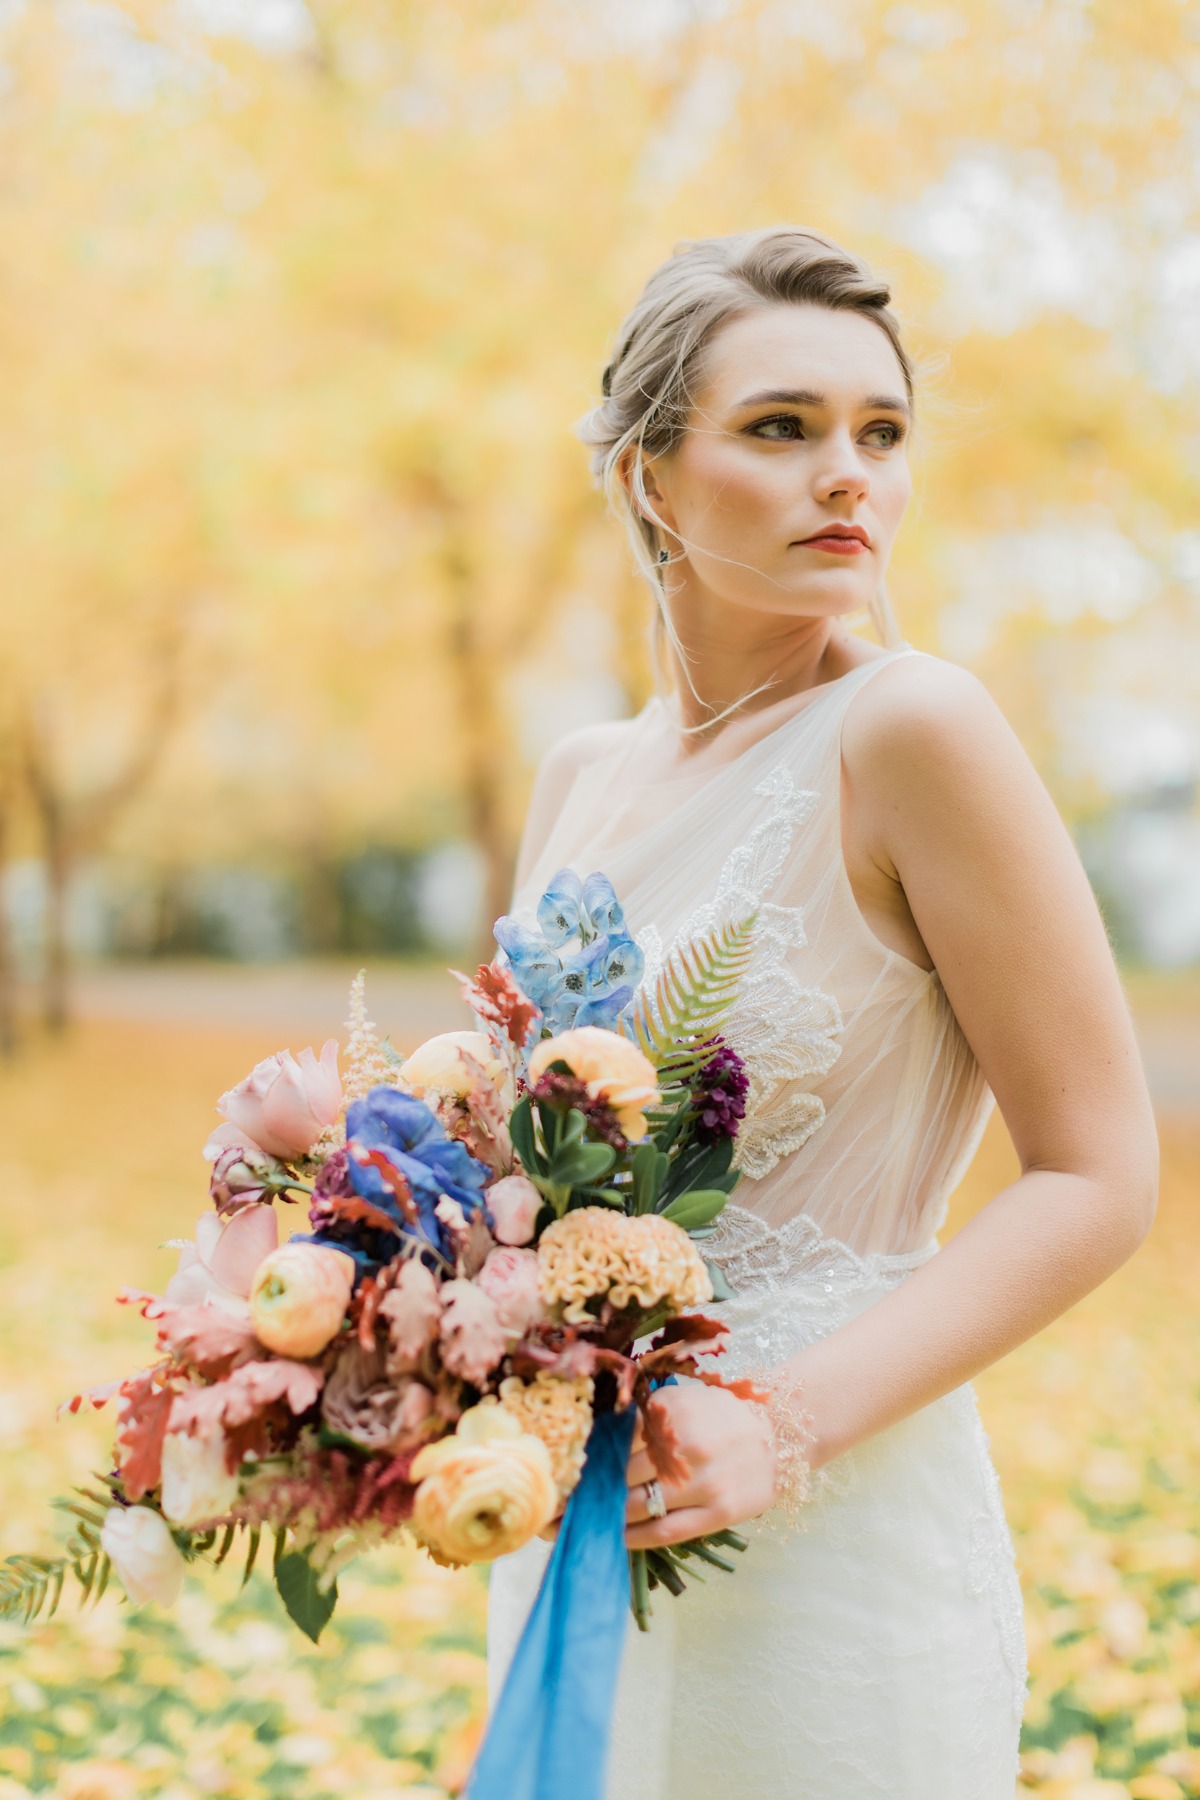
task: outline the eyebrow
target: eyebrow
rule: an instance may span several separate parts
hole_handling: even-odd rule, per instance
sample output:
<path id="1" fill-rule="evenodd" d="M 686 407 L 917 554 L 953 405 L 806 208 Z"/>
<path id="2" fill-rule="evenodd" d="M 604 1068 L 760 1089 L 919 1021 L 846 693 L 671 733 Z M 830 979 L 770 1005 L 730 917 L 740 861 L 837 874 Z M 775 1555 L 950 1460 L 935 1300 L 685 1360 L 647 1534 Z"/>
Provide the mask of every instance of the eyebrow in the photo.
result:
<path id="1" fill-rule="evenodd" d="M 815 390 L 805 388 L 790 390 L 762 390 L 751 395 L 737 403 L 736 411 L 767 404 L 789 404 L 803 406 L 823 407 L 829 404 L 828 396 Z M 861 404 L 864 409 L 874 408 L 899 412 L 907 417 L 910 410 L 905 398 L 884 394 L 872 394 L 864 397 Z"/>

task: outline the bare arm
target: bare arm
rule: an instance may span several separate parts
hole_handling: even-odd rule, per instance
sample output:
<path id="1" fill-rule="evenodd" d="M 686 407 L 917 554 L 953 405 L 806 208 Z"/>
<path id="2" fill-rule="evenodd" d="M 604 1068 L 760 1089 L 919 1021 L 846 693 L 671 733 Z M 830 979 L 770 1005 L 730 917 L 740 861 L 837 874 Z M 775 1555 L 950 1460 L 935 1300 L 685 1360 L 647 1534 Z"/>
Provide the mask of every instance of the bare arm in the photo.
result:
<path id="1" fill-rule="evenodd" d="M 881 870 L 899 881 L 945 990 L 1011 1133 L 1023 1172 L 931 1259 L 875 1305 L 789 1360 L 816 1425 L 816 1467 L 965 1382 L 1049 1323 L 1128 1260 L 1149 1229 L 1157 1206 L 1158 1140 L 1134 1033 L 1101 917 L 1069 835 L 1019 742 L 981 683 L 954 665 L 914 657 L 877 676 L 871 708 L 850 709 L 844 743 L 847 775 L 867 818 Z M 693 1495 L 661 1521 L 637 1524 L 628 1536 L 632 1546 L 673 1541 L 707 1529 L 728 1506 L 747 1506 L 744 1473 L 735 1498 L 716 1454 Z M 712 1438 L 702 1397 L 688 1396 L 689 1424 L 702 1465 Z M 638 1463 L 630 1481 L 648 1478 Z"/>

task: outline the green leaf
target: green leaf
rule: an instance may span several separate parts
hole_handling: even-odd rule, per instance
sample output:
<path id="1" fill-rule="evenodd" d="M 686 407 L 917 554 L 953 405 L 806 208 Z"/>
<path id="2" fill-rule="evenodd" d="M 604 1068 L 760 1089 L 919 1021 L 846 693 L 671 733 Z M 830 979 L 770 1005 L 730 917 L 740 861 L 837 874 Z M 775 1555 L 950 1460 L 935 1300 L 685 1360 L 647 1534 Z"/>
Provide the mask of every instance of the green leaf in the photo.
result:
<path id="1" fill-rule="evenodd" d="M 616 1154 L 612 1147 L 606 1144 L 575 1143 L 565 1148 L 560 1148 L 551 1165 L 550 1178 L 556 1185 L 573 1186 L 597 1182 L 613 1168 L 616 1162 Z"/>
<path id="2" fill-rule="evenodd" d="M 709 1259 L 704 1258 L 705 1266 L 708 1271 L 713 1291 L 713 1301 L 717 1302 L 729 1300 L 734 1297 L 734 1291 L 730 1286 L 720 1265 Z"/>
<path id="3" fill-rule="evenodd" d="M 262 1535 L 262 1527 L 257 1525 L 251 1528 L 249 1535 L 246 1561 L 241 1584 L 241 1588 L 245 1587 L 249 1580 L 258 1552 Z"/>
<path id="4" fill-rule="evenodd" d="M 670 1168 L 670 1160 L 667 1155 L 659 1150 L 653 1140 L 648 1139 L 637 1147 L 631 1160 L 633 1179 L 634 1213 L 642 1214 L 652 1211 Z"/>
<path id="5" fill-rule="evenodd" d="M 756 912 L 744 919 L 716 928 L 701 938 L 675 947 L 651 991 L 640 988 L 629 1019 L 629 1029 L 636 1043 L 669 1082 L 690 1082 L 713 1054 L 713 1047 L 704 1048 L 704 1042 L 718 1032 L 732 1009 L 740 982 L 751 963 Z"/>
<path id="6" fill-rule="evenodd" d="M 509 1123 L 510 1135 L 524 1169 L 531 1174 L 545 1174 L 545 1162 L 537 1148 L 531 1105 L 528 1094 L 518 1102 L 511 1115 Z"/>
<path id="7" fill-rule="evenodd" d="M 275 1565 L 275 1582 L 287 1612 L 299 1628 L 316 1644 L 335 1609 L 338 1596 L 336 1580 L 327 1588 L 318 1587 L 317 1575 L 308 1556 L 301 1551 L 290 1551 L 279 1557 Z"/>
<path id="8" fill-rule="evenodd" d="M 721 1190 L 716 1189 L 708 1190 L 696 1189 L 682 1194 L 663 1209 L 663 1216 L 686 1230 L 706 1226 L 714 1220 L 726 1204 L 727 1195 Z"/>
<path id="9" fill-rule="evenodd" d="M 237 1530 L 236 1524 L 231 1524 L 225 1527 L 221 1543 L 214 1559 L 214 1566 L 220 1566 L 226 1558 L 233 1544 Z"/>

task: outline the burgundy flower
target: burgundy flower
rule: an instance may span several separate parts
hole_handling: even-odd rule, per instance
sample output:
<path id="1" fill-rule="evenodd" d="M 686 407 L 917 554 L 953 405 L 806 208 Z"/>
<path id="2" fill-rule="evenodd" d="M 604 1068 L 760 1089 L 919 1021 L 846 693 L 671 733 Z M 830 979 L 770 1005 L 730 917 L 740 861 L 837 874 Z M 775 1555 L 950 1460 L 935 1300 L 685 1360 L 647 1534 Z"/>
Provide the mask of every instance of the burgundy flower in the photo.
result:
<path id="1" fill-rule="evenodd" d="M 547 1069 L 528 1090 L 533 1099 L 563 1110 L 574 1108 L 583 1114 L 596 1138 L 620 1152 L 628 1148 L 628 1141 L 622 1131 L 615 1110 L 601 1100 L 592 1097 L 585 1082 L 576 1076 Z"/>
<path id="2" fill-rule="evenodd" d="M 743 1060 L 729 1044 L 722 1042 L 699 1074 L 693 1093 L 693 1103 L 696 1108 L 696 1133 L 701 1142 L 714 1143 L 723 1138 L 734 1138 L 745 1113 L 746 1097 L 749 1085 Z"/>

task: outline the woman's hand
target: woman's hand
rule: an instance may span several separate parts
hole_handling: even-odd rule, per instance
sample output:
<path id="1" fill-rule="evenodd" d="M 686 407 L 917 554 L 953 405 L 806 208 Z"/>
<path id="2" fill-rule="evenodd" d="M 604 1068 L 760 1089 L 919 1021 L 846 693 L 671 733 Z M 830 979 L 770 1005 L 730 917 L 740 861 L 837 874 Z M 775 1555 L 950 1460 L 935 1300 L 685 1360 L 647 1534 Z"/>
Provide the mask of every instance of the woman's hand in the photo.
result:
<path id="1" fill-rule="evenodd" d="M 656 1474 L 646 1446 L 639 1413 L 628 1466 L 627 1547 L 645 1549 L 698 1537 L 754 1518 L 770 1506 L 775 1496 L 776 1460 L 762 1407 L 722 1388 L 687 1379 L 656 1390 L 653 1403 L 667 1410 L 678 1441 L 679 1451 L 692 1469 L 684 1484 L 660 1483 L 668 1511 L 663 1518 L 651 1518 L 646 1512 L 644 1484 Z"/>

